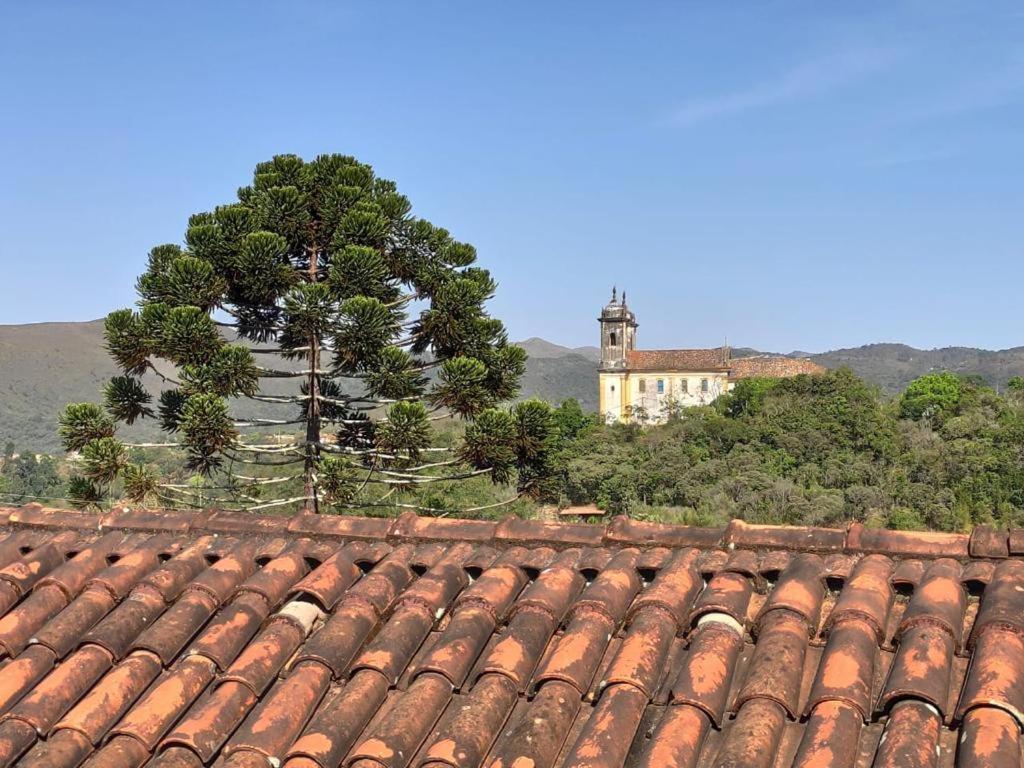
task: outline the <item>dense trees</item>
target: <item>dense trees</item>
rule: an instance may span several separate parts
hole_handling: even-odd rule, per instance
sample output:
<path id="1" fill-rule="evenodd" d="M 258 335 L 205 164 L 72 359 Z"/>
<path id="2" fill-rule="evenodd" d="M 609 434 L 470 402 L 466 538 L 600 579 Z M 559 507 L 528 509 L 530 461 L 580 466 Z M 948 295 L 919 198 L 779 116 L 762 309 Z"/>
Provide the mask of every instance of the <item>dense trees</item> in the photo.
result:
<path id="1" fill-rule="evenodd" d="M 115 423 L 153 417 L 182 449 L 189 468 L 219 479 L 220 498 L 260 507 L 301 502 L 311 511 L 323 504 L 350 505 L 362 489 L 377 488 L 380 496 L 410 485 L 448 482 L 483 474 L 530 491 L 544 474 L 552 427 L 549 407 L 533 401 L 504 411 L 499 405 L 515 396 L 526 355 L 507 341 L 505 330 L 484 308 L 496 287 L 488 272 L 476 265 L 476 249 L 412 214 L 409 201 L 389 182 L 349 156 L 323 155 L 308 163 L 290 154 L 257 165 L 251 184 L 240 189 L 236 201 L 190 217 L 184 243 L 155 246 L 138 282 L 139 308 L 114 311 L 106 320 L 106 345 L 123 372 L 106 386 L 103 406 L 73 403 L 60 418 L 65 448 L 82 453 L 83 476 L 74 481 L 77 494 L 94 496 L 123 476 L 125 491 L 135 498 L 162 491 L 166 502 L 190 503 L 188 491 L 158 482 L 144 467 L 130 462 L 114 431 Z M 471 422 L 461 446 L 435 447 L 431 423 L 448 414 Z M 154 371 L 167 385 L 156 397 L 142 386 L 140 375 Z M 266 477 L 267 466 L 296 468 L 292 478 Z M 299 490 L 291 490 L 287 479 L 298 480 Z M 269 439 L 268 429 L 287 439 Z"/>
<path id="2" fill-rule="evenodd" d="M 585 504 L 594 502 L 607 511 L 645 519 L 690 524 L 719 524 L 732 517 L 773 524 L 842 525 L 851 520 L 898 528 L 961 530 L 978 523 L 1024 526 L 1024 386 L 1008 386 L 1003 395 L 972 378 L 933 373 L 916 381 L 896 399 L 887 398 L 846 370 L 815 377 L 745 381 L 710 407 L 684 409 L 662 426 L 603 425 L 571 399 L 552 409 L 535 401 L 508 411 L 488 411 L 473 422 L 443 420 L 430 436 L 430 447 L 445 449 L 471 463 L 476 452 L 506 467 L 533 456 L 520 478 L 544 503 Z M 540 511 L 536 504 L 520 501 L 510 506 L 500 505 L 505 494 L 483 475 L 459 483 L 395 488 L 389 501 L 436 513 L 491 517 L 512 513 L 530 516 Z M 81 405 L 72 438 L 90 437 L 97 447 L 79 461 L 87 465 L 115 447 L 106 439 L 113 425 L 101 408 Z M 145 486 L 153 477 L 136 473 L 138 451 L 130 451 L 121 482 Z M 348 479 L 321 472 L 319 483 L 332 494 L 346 492 Z M 394 507 L 366 505 L 367 492 L 362 488 L 358 500 L 363 514 L 393 514 Z M 186 480 L 168 455 L 161 458 L 164 474 Z M 19 464 L 30 476 L 46 470 L 34 461 Z M 494 434 L 522 434 L 518 441 L 494 440 Z M 14 463 L 3 474 L 16 475 Z"/>
<path id="3" fill-rule="evenodd" d="M 0 459 L 0 505 L 10 505 L 62 495 L 64 483 L 59 473 L 59 461 L 54 457 L 29 453 L 18 453 L 13 442 L 7 441 Z"/>
<path id="4" fill-rule="evenodd" d="M 594 420 L 557 454 L 558 492 L 565 503 L 596 503 L 611 511 L 690 523 L 712 523 L 735 517 L 766 523 L 835 525 L 854 519 L 901 528 L 961 529 L 978 522 L 1024 524 L 1024 401 L 1013 387 L 1005 398 L 975 380 L 948 374 L 929 375 L 912 383 L 901 397 L 891 403 L 848 371 L 839 370 L 823 376 L 745 381 L 711 407 L 686 409 L 664 426 L 645 428 L 623 425 L 601 426 Z"/>

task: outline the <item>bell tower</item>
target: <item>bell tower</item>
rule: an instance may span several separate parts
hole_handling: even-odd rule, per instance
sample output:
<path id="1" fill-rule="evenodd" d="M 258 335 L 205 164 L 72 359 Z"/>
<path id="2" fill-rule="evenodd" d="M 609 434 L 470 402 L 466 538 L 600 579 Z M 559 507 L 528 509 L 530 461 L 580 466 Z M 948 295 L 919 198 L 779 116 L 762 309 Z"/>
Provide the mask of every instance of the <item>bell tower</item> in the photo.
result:
<path id="1" fill-rule="evenodd" d="M 604 372 L 623 371 L 627 368 L 628 352 L 635 349 L 636 330 L 638 326 L 633 312 L 628 309 L 624 290 L 620 302 L 617 296 L 617 289 L 613 287 L 611 300 L 603 309 L 599 318 L 601 333 L 601 358 L 599 370 Z"/>

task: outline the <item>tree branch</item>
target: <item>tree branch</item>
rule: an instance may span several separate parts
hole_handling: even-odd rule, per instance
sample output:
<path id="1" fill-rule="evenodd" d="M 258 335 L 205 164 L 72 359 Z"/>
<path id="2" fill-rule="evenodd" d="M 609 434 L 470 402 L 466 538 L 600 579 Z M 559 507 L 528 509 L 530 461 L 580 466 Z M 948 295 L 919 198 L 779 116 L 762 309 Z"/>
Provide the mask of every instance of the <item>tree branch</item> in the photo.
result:
<path id="1" fill-rule="evenodd" d="M 305 496 L 300 496 L 258 504 L 247 508 L 247 511 L 251 512 L 256 510 L 300 502 L 305 502 L 309 499 Z"/>
<path id="2" fill-rule="evenodd" d="M 287 466 L 304 462 L 304 456 L 289 459 L 270 461 L 244 458 L 230 454 L 226 451 L 223 453 L 231 460 L 242 464 L 264 466 Z"/>
<path id="3" fill-rule="evenodd" d="M 268 368 L 260 366 L 255 367 L 261 378 L 297 378 L 306 377 L 312 374 L 313 370 L 290 371 Z M 329 376 L 332 372 L 325 370 L 317 369 L 315 374 Z"/>
<path id="4" fill-rule="evenodd" d="M 260 402 L 271 403 L 294 404 L 298 404 L 309 401 L 309 395 L 279 396 L 257 395 L 243 395 L 243 397 Z"/>
<path id="5" fill-rule="evenodd" d="M 181 382 L 171 377 L 166 376 L 158 370 L 152 362 L 147 360 L 146 365 L 156 376 L 166 383 L 172 384 L 176 386 L 181 386 Z"/>
<path id="6" fill-rule="evenodd" d="M 249 418 L 247 417 L 238 417 L 233 421 L 233 426 L 238 427 L 278 426 L 283 425 L 302 424 L 306 423 L 306 419 L 287 420 L 281 419 Z"/>

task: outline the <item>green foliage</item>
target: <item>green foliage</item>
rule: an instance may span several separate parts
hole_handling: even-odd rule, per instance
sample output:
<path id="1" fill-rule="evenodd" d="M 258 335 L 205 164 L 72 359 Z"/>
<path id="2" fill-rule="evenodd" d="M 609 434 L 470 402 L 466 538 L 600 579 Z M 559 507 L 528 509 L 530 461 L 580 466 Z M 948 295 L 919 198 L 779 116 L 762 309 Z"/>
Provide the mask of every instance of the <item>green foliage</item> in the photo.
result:
<path id="1" fill-rule="evenodd" d="M 899 402 L 901 415 L 906 418 L 915 419 L 929 419 L 938 424 L 957 412 L 965 390 L 965 382 L 954 373 L 944 372 L 924 376 L 912 381 L 902 395 Z"/>
<path id="2" fill-rule="evenodd" d="M 585 413 L 578 400 L 570 398 L 563 401 L 558 407 L 554 409 L 552 415 L 559 439 L 562 445 L 575 440 L 586 430 L 598 426 L 599 420 L 596 415 Z"/>
<path id="3" fill-rule="evenodd" d="M 102 498 L 102 494 L 92 481 L 85 477 L 75 475 L 69 479 L 67 490 L 67 497 L 69 501 L 84 508 L 97 506 Z"/>
<path id="4" fill-rule="evenodd" d="M 514 405 L 507 410 L 492 408 L 480 412 L 474 421 L 466 426 L 458 455 L 461 460 L 477 470 L 489 470 L 492 482 L 498 484 L 510 483 L 515 479 L 518 492 L 536 498 L 549 498 L 558 492 L 548 485 L 555 472 L 556 455 L 560 445 L 558 428 L 552 407 L 541 400 L 529 400 Z"/>
<path id="5" fill-rule="evenodd" d="M 188 392 L 203 392 L 224 397 L 251 396 L 259 391 L 259 376 L 252 353 L 246 347 L 235 345 L 223 345 L 217 349 L 207 363 L 185 366 L 181 372 L 181 379 Z"/>
<path id="6" fill-rule="evenodd" d="M 222 343 L 215 324 L 208 314 L 200 308 L 191 306 L 178 306 L 168 310 L 160 328 L 157 344 L 161 355 L 179 365 L 192 365 L 206 363 L 212 358 Z"/>
<path id="7" fill-rule="evenodd" d="M 188 466 L 201 472 L 207 474 L 221 463 L 216 455 L 232 443 L 237 435 L 228 412 L 227 403 L 220 397 L 214 394 L 202 393 L 189 397 L 182 407 L 179 425 L 183 441 L 188 451 Z"/>
<path id="8" fill-rule="evenodd" d="M 922 515 L 916 510 L 905 507 L 895 507 L 889 513 L 886 520 L 887 527 L 892 529 L 899 530 L 917 531 L 926 529 L 925 521 Z"/>
<path id="9" fill-rule="evenodd" d="M 55 458 L 28 453 L 17 455 L 13 442 L 6 444 L 3 457 L 0 461 L 0 504 L 11 505 L 41 499 L 55 498 L 63 495 L 64 484 L 60 476 L 58 463 Z"/>
<path id="10" fill-rule="evenodd" d="M 484 364 L 478 360 L 466 357 L 458 357 L 447 361 L 443 364 L 439 373 L 439 382 L 434 391 L 431 398 L 434 403 L 445 407 L 459 416 L 471 417 L 492 403 L 486 384 L 487 370 Z"/>
<path id="11" fill-rule="evenodd" d="M 187 395 L 180 389 L 163 390 L 160 395 L 158 411 L 162 429 L 169 433 L 176 433 L 180 426 L 183 409 L 187 400 Z"/>
<path id="12" fill-rule="evenodd" d="M 130 376 L 120 376 L 110 379 L 104 390 L 104 406 L 113 418 L 131 425 L 140 417 L 153 414 L 148 406 L 152 399 L 151 395 L 147 392 L 138 379 Z"/>
<path id="13" fill-rule="evenodd" d="M 343 505 L 351 503 L 355 497 L 358 487 L 355 470 L 348 460 L 342 457 L 324 456 L 319 459 L 318 469 L 320 485 L 324 492 L 326 502 L 331 505 Z"/>
<path id="14" fill-rule="evenodd" d="M 487 369 L 487 375 L 485 386 L 490 398 L 497 403 L 515 398 L 519 393 L 519 382 L 526 370 L 526 351 L 519 347 L 506 345 L 493 348 L 488 348 L 483 351 L 482 358 Z"/>
<path id="15" fill-rule="evenodd" d="M 375 249 L 363 246 L 345 245 L 331 255 L 328 282 L 332 292 L 341 302 L 361 296 L 387 303 L 397 300 L 399 293 L 398 282 L 391 274 L 381 254 Z"/>
<path id="16" fill-rule="evenodd" d="M 68 405 L 59 418 L 59 432 L 66 451 L 80 451 L 91 441 L 114 436 L 115 426 L 113 420 L 97 405 L 90 403 L 74 403 Z"/>
<path id="17" fill-rule="evenodd" d="M 128 309 L 114 311 L 105 319 L 105 337 L 108 350 L 114 359 L 127 375 L 139 375 L 147 370 L 151 344 L 145 325 L 140 317 Z"/>
<path id="18" fill-rule="evenodd" d="M 715 407 L 721 412 L 731 417 L 746 415 L 752 416 L 759 412 L 767 396 L 778 384 L 782 380 L 772 378 L 755 377 L 739 380 L 732 391 L 715 400 Z"/>
<path id="19" fill-rule="evenodd" d="M 751 424 L 763 440 L 780 450 L 780 460 L 808 461 L 827 449 L 842 449 L 869 453 L 879 456 L 890 456 L 894 448 L 894 426 L 884 410 L 878 392 L 847 370 L 842 369 L 820 376 L 800 376 L 779 380 L 764 399 L 758 411 L 739 423 Z"/>
<path id="20" fill-rule="evenodd" d="M 280 344 L 285 349 L 293 349 L 302 347 L 308 343 L 311 338 L 321 338 L 333 327 L 335 320 L 335 309 L 329 286 L 323 283 L 305 283 L 292 288 L 284 297 L 281 312 L 281 323 Z"/>
<path id="21" fill-rule="evenodd" d="M 138 503 L 142 503 L 156 496 L 159 484 L 159 476 L 153 468 L 140 463 L 130 463 L 124 466 L 122 476 L 124 488 L 124 496 L 131 501 Z"/>
<path id="22" fill-rule="evenodd" d="M 475 421 L 466 428 L 463 445 L 460 452 L 460 458 L 472 467 L 490 470 L 493 481 L 497 483 L 507 483 L 511 480 L 516 460 L 516 452 L 517 426 L 513 417 L 510 413 L 496 409 L 488 409 L 479 414 Z"/>
<path id="23" fill-rule="evenodd" d="M 150 270 L 140 279 L 138 287 L 144 298 L 150 301 L 163 303 L 169 307 L 194 306 L 208 311 L 218 304 L 226 288 L 226 283 L 216 272 L 213 264 L 206 260 L 186 255 L 180 255 L 165 261 L 161 259 L 155 266 L 151 260 Z"/>
<path id="24" fill-rule="evenodd" d="M 426 408 L 421 402 L 402 402 L 394 403 L 387 411 L 387 418 L 376 427 L 376 446 L 382 453 L 393 456 L 404 455 L 411 459 L 417 459 L 421 451 L 430 446 L 431 435 Z"/>
<path id="25" fill-rule="evenodd" d="M 543 485 L 553 477 L 555 455 L 558 445 L 559 437 L 558 426 L 551 406 L 543 401 L 532 399 L 513 405 L 511 412 L 515 428 L 515 456 L 519 490 L 530 493 L 539 497 L 552 495 L 552 489 Z"/>
<path id="26" fill-rule="evenodd" d="M 127 455 L 124 445 L 114 437 L 104 437 L 89 441 L 82 450 L 82 463 L 83 473 L 95 486 L 106 486 L 111 484 L 127 464 Z"/>
<path id="27" fill-rule="evenodd" d="M 398 333 L 400 319 L 396 312 L 376 298 L 358 296 L 347 300 L 340 305 L 339 315 L 340 319 L 334 331 L 335 363 L 340 371 L 363 371 L 374 367 L 385 349 L 393 343 Z"/>
<path id="28" fill-rule="evenodd" d="M 153 248 L 138 282 L 139 309 L 112 312 L 105 322 L 107 348 L 124 373 L 110 382 L 103 395 L 108 412 L 125 423 L 156 414 L 164 431 L 178 434 L 187 454 L 187 466 L 205 475 L 223 470 L 223 482 L 209 484 L 249 501 L 268 490 L 296 491 L 285 484 L 269 484 L 231 469 L 238 464 L 268 466 L 303 465 L 303 491 L 309 501 L 346 499 L 342 464 L 321 459 L 325 429 L 334 429 L 334 450 L 359 458 L 372 486 L 390 487 L 395 477 L 445 483 L 468 475 L 451 457 L 416 468 L 418 457 L 434 440 L 432 421 L 452 414 L 468 419 L 517 395 L 526 355 L 509 344 L 503 325 L 484 309 L 496 286 L 488 271 L 475 266 L 476 251 L 443 229 L 411 215 L 411 205 L 393 182 L 378 178 L 371 167 L 344 155 L 322 155 L 308 162 L 294 155 L 279 155 L 257 165 L 250 184 L 238 190 L 237 200 L 189 217 L 183 246 L 163 245 Z M 275 451 L 262 432 L 245 445 L 237 427 L 256 429 L 294 424 L 297 404 L 304 435 L 275 435 L 294 444 Z M 66 418 L 69 444 L 81 447 L 113 430 L 73 413 Z M 497 471 L 507 481 L 518 466 L 524 479 L 538 476 L 547 460 L 533 454 Z M 153 372 L 173 387 L 161 392 L 155 414 L 139 377 Z M 130 468 L 133 490 L 153 494 L 144 470 Z M 248 398 L 260 402 L 261 411 L 234 416 L 235 404 Z M 279 403 L 293 414 L 262 415 L 272 403 Z M 506 435 L 508 451 L 517 452 L 515 432 Z M 428 471 L 440 466 L 451 468 L 447 478 Z M 236 339 L 226 339 L 224 328 L 234 327 Z M 273 462 L 252 454 L 278 453 Z M 436 378 L 424 373 L 437 366 Z"/>
<path id="29" fill-rule="evenodd" d="M 907 529 L 962 530 L 979 523 L 1007 525 L 1024 518 L 1024 403 L 1014 398 L 1002 398 L 979 382 L 942 378 L 914 387 L 910 395 L 891 404 L 849 372 L 843 370 L 739 387 L 712 407 L 683 409 L 676 421 L 643 429 L 634 425 L 581 426 L 572 438 L 563 440 L 553 459 L 558 498 L 573 505 L 595 503 L 608 511 L 657 518 L 657 510 L 675 510 L 684 517 L 722 522 L 734 516 L 758 523 L 836 525 L 852 520 Z M 565 404 L 555 411 L 556 424 L 567 414 L 575 410 Z M 903 409 L 909 401 L 921 406 L 912 408 L 913 419 Z M 934 397 L 956 391 L 956 399 Z"/>
<path id="30" fill-rule="evenodd" d="M 390 346 L 381 350 L 375 367 L 365 373 L 365 383 L 367 391 L 372 396 L 384 399 L 397 400 L 414 397 L 423 390 L 426 380 L 416 365 L 412 357 L 404 350 L 398 347 Z"/>
<path id="31" fill-rule="evenodd" d="M 245 234 L 239 241 L 237 250 L 231 257 L 228 272 L 232 277 L 231 296 L 238 303 L 244 306 L 273 306 L 296 281 L 297 277 L 288 260 L 288 243 L 282 236 L 264 231 Z"/>

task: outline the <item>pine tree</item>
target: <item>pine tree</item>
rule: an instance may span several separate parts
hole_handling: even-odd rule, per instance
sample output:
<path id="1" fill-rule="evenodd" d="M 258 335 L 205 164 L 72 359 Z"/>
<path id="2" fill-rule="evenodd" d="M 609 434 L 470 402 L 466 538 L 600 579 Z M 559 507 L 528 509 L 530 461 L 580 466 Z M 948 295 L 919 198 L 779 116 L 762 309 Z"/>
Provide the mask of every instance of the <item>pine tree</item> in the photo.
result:
<path id="1" fill-rule="evenodd" d="M 104 388 L 104 407 L 72 403 L 60 419 L 66 449 L 82 452 L 86 478 L 76 478 L 78 493 L 108 487 L 118 474 L 127 474 L 126 492 L 138 496 L 158 492 L 161 483 L 130 460 L 114 433 L 115 423 L 154 417 L 184 451 L 188 467 L 220 481 L 229 498 L 267 506 L 300 502 L 311 512 L 325 504 L 358 505 L 362 489 L 412 486 L 488 474 L 499 484 L 517 479 L 519 492 L 527 492 L 544 473 L 554 428 L 549 408 L 535 402 L 504 409 L 499 406 L 516 395 L 525 364 L 525 352 L 509 343 L 503 324 L 484 309 L 496 286 L 487 270 L 476 266 L 476 249 L 429 222 L 411 215 L 411 205 L 392 182 L 377 177 L 371 167 L 343 155 L 323 155 L 308 163 L 291 154 L 258 164 L 251 184 L 238 190 L 237 201 L 190 217 L 183 245 L 155 246 L 138 281 L 139 307 L 111 312 L 104 327 L 108 350 L 123 372 Z M 254 474 L 267 465 L 294 467 L 303 484 L 302 496 L 265 502 L 264 490 L 280 480 Z M 448 414 L 468 421 L 463 446 L 434 447 L 432 422 Z M 270 427 L 301 432 L 291 443 L 267 443 L 246 433 Z M 257 417 L 242 411 L 248 402 L 287 410 L 280 418 Z M 142 385 L 141 374 L 154 371 L 167 386 L 155 397 Z"/>

